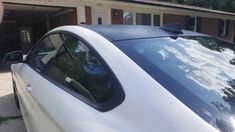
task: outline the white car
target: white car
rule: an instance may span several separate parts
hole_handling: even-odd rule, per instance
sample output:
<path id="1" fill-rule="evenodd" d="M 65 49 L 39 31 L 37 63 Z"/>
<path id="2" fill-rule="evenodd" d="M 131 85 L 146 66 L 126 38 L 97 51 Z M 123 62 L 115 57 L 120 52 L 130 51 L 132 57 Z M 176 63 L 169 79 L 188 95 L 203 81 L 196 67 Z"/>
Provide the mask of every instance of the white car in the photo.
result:
<path id="1" fill-rule="evenodd" d="M 28 132 L 132 132 L 212 132 L 216 131 L 229 132 L 235 131 L 235 44 L 220 40 L 210 36 L 180 29 L 177 25 L 172 24 L 168 24 L 162 27 L 117 25 L 103 26 L 65 26 L 54 29 L 45 35 L 32 49 L 23 60 L 21 51 L 12 52 L 6 55 L 4 60 L 7 62 L 16 62 L 11 66 L 16 104 L 20 107 Z"/>

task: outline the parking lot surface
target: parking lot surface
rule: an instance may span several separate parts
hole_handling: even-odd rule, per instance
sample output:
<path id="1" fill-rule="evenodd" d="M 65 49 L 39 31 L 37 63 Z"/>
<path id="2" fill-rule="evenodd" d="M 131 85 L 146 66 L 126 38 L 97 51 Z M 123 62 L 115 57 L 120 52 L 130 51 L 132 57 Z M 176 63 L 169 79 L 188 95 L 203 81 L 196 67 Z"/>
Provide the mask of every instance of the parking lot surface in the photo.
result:
<path id="1" fill-rule="evenodd" d="M 11 73 L 9 71 L 9 67 L 7 66 L 3 66 L 1 63 L 0 66 L 0 132 L 26 132 L 26 130 L 21 114 L 19 109 L 15 106 L 13 93 L 11 77 Z"/>

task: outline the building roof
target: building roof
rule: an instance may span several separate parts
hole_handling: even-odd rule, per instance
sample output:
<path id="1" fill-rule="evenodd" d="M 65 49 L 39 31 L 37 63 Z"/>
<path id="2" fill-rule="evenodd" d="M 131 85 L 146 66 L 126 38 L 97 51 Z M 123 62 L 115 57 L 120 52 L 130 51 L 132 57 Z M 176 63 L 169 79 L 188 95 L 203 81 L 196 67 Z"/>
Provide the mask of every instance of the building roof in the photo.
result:
<path id="1" fill-rule="evenodd" d="M 220 14 L 224 15 L 235 16 L 235 13 L 228 12 L 216 10 L 204 8 L 195 6 L 180 4 L 173 3 L 167 2 L 158 1 L 144 0 L 127 0 L 129 1 L 123 0 L 117 0 L 119 1 L 131 3 L 141 4 L 150 5 L 165 7 L 173 8 L 184 9 L 188 10 L 199 11 L 211 13 Z"/>
<path id="2" fill-rule="evenodd" d="M 169 37 L 178 36 L 208 36 L 200 33 L 183 30 L 183 34 L 178 34 L 170 32 L 165 31 L 161 29 L 158 27 L 149 26 L 135 25 L 83 25 L 83 27 L 87 28 L 96 32 L 104 37 L 110 41 L 117 41 L 134 39 L 149 38 L 162 37 L 171 36 Z"/>

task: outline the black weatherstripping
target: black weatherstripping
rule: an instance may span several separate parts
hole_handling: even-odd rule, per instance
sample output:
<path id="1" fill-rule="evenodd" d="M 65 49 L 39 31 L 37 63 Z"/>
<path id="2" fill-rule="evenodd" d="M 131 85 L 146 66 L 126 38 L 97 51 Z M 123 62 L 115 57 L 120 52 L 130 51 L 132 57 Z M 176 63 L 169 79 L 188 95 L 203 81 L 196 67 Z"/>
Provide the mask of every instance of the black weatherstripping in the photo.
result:
<path id="1" fill-rule="evenodd" d="M 77 98 L 90 106 L 101 112 L 106 112 L 111 110 L 118 106 L 123 102 L 125 98 L 125 94 L 120 83 L 115 75 L 111 69 L 105 61 L 95 49 L 85 40 L 81 37 L 68 31 L 60 30 L 61 31 L 57 31 L 51 32 L 47 34 L 37 42 L 37 43 L 31 50 L 28 54 L 28 55 L 25 62 L 27 64 L 33 51 L 37 48 L 40 43 L 40 41 L 49 36 L 55 34 L 62 34 L 69 35 L 73 37 L 77 38 L 83 42 L 91 51 L 92 52 L 97 55 L 97 56 L 103 64 L 108 71 L 109 73 L 115 81 L 116 88 L 115 89 L 116 92 L 114 97 L 108 101 L 103 103 L 96 103 L 86 98 L 71 90 L 65 86 L 52 79 L 47 75 L 51 65 L 48 65 L 44 73 L 40 72 L 30 65 L 28 64 L 30 67 L 47 80 L 54 84 L 65 91 L 66 92 Z M 64 47 L 65 42 L 61 47 L 61 48 Z M 52 61 L 50 64 L 52 64 L 53 60 Z M 58 50 L 56 54 L 58 54 Z"/>

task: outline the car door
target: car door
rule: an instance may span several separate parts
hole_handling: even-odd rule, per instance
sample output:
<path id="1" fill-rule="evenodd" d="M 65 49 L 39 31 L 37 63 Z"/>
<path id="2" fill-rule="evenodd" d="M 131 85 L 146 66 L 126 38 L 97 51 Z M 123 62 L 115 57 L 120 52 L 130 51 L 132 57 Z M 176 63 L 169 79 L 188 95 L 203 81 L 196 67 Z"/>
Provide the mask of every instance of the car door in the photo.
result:
<path id="1" fill-rule="evenodd" d="M 35 102 L 34 98 L 35 94 L 35 90 L 37 89 L 39 81 L 46 72 L 46 68 L 50 63 L 53 59 L 57 52 L 60 48 L 66 38 L 63 35 L 59 34 L 51 34 L 42 39 L 28 56 L 25 64 L 21 64 L 20 68 L 19 69 L 20 72 L 19 77 L 19 81 L 20 79 L 22 89 L 19 90 L 21 96 L 22 94 L 22 101 L 24 105 L 25 111 L 26 111 L 23 116 L 26 121 L 26 125 L 29 131 L 34 131 L 34 126 L 33 121 L 35 120 L 33 115 L 35 114 L 32 111 L 34 101 Z"/>
<path id="2" fill-rule="evenodd" d="M 32 117 L 31 112 L 34 102 L 33 96 L 34 92 L 35 89 L 41 77 L 41 76 L 26 64 L 25 63 L 21 63 L 19 64 L 14 64 L 12 65 L 12 69 L 13 79 L 17 88 L 19 100 L 20 102 L 21 112 L 24 118 L 26 125 L 27 128 L 31 129 L 31 128 L 30 124 L 27 124 L 31 121 Z"/>
<path id="3" fill-rule="evenodd" d="M 46 76 L 40 80 L 38 87 L 36 90 L 35 100 L 35 105 L 33 109 L 34 116 L 35 132 L 57 132 L 64 131 L 69 132 L 82 131 L 90 128 L 84 128 L 84 123 L 87 125 L 95 125 L 94 120 L 97 119 L 98 111 L 95 110 L 106 111 L 114 107 L 119 104 L 121 100 L 117 100 L 116 96 L 115 92 L 117 92 L 116 87 L 121 85 L 116 84 L 117 80 L 109 74 L 109 70 L 107 70 L 103 64 L 97 56 L 92 54 L 90 49 L 79 39 L 76 37 L 69 36 L 63 46 L 57 54 L 51 65 L 49 66 L 48 71 Z M 106 102 L 113 103 L 111 104 L 106 104 Z M 93 120 L 94 122 L 90 121 Z"/>

